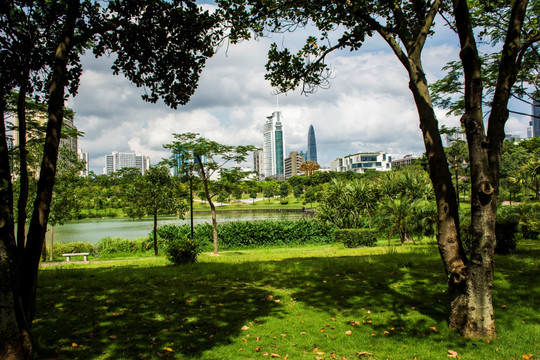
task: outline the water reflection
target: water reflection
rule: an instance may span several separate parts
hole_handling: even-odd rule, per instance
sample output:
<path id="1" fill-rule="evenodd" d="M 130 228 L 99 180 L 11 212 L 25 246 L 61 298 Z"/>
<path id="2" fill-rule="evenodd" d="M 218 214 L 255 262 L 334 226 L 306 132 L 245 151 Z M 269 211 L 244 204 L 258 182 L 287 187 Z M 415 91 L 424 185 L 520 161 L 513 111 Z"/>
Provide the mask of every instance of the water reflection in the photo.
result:
<path id="1" fill-rule="evenodd" d="M 134 239 L 148 235 L 151 231 L 153 227 L 153 217 L 145 217 L 139 220 L 135 220 L 123 218 L 107 219 L 88 219 L 70 222 L 60 226 L 56 226 L 54 230 L 54 243 L 79 242 L 97 243 L 102 238 L 107 236 Z M 256 220 L 273 220 L 286 219 L 291 220 L 298 219 L 307 215 L 303 213 L 255 212 L 237 212 L 235 213 L 218 213 L 218 222 Z M 176 217 L 160 217 L 158 220 L 158 226 L 169 224 L 189 224 L 189 216 L 185 219 L 179 219 Z M 205 223 L 211 223 L 210 213 L 206 214 L 196 214 L 194 217 L 194 224 Z M 49 241 L 48 235 L 46 240 Z"/>

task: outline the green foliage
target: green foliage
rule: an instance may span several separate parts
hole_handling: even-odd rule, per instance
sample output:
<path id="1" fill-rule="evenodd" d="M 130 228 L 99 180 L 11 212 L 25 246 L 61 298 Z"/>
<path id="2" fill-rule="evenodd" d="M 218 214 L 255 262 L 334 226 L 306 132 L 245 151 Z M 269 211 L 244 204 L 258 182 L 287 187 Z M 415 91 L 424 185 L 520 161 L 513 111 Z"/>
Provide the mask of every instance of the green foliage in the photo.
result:
<path id="1" fill-rule="evenodd" d="M 186 236 L 181 236 L 179 237 L 175 237 L 171 239 L 167 239 L 165 247 L 165 255 L 167 259 L 176 265 L 188 264 L 195 263 L 198 255 L 202 252 L 202 248 L 199 242 L 195 239 L 191 239 Z"/>
<path id="2" fill-rule="evenodd" d="M 311 220 L 285 221 L 265 221 L 240 221 L 218 224 L 218 236 L 220 239 L 222 248 L 227 249 L 246 248 L 270 246 L 281 246 L 329 243 L 333 241 L 333 236 L 334 226 Z M 186 224 L 178 226 L 174 225 L 167 225 L 163 226 L 158 229 L 158 235 L 163 238 L 183 237 L 187 237 L 190 231 L 190 226 Z M 200 242 L 205 248 L 208 248 L 212 238 L 212 225 L 206 224 L 199 224 L 194 227 L 194 238 Z"/>
<path id="3" fill-rule="evenodd" d="M 65 253 L 83 253 L 87 252 L 91 254 L 95 254 L 95 250 L 94 245 L 87 242 L 71 242 L 73 243 L 54 244 L 53 251 L 53 255 L 56 259 L 60 257 Z M 49 249 L 47 247 L 47 253 L 49 253 Z"/>
<path id="4" fill-rule="evenodd" d="M 334 233 L 334 237 L 336 242 L 343 243 L 345 247 L 350 248 L 354 248 L 364 246 L 374 246 L 377 240 L 376 237 L 377 231 L 370 229 L 336 229 Z"/>
<path id="5" fill-rule="evenodd" d="M 95 246 L 95 252 L 99 255 L 119 253 L 136 253 L 145 252 L 152 249 L 153 243 L 153 239 L 150 236 L 146 237 L 133 240 L 128 239 L 119 237 L 106 237 L 100 240 Z M 163 246 L 163 242 L 158 240 L 158 248 Z"/>

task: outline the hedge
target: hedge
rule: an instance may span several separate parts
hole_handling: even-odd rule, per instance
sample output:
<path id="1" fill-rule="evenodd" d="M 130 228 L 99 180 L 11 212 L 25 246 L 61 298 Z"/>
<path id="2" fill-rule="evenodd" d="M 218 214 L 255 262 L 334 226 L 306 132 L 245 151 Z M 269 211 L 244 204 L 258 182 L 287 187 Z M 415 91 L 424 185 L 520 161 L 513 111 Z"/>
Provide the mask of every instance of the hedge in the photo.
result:
<path id="1" fill-rule="evenodd" d="M 345 247 L 352 248 L 364 246 L 374 246 L 376 242 L 376 236 L 377 232 L 375 230 L 362 228 L 360 229 L 335 229 L 334 235 L 335 241 L 343 243 Z"/>

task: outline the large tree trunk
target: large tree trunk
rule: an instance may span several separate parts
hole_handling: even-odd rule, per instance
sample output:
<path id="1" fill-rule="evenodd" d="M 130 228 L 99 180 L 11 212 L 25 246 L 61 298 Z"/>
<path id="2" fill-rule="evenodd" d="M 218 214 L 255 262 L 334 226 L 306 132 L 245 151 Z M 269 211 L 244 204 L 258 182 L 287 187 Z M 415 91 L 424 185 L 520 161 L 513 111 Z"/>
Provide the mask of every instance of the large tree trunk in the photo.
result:
<path id="1" fill-rule="evenodd" d="M 26 102 L 27 84 L 29 76 L 29 70 L 25 69 L 18 96 L 17 103 L 18 126 L 19 148 L 20 174 L 19 172 L 20 184 L 20 189 L 17 207 L 18 211 L 17 228 L 17 247 L 19 255 L 21 256 L 24 250 L 25 240 L 25 229 L 27 216 L 26 211 L 26 207 L 28 200 L 29 183 L 27 163 L 26 136 L 27 129 L 26 124 Z"/>
<path id="2" fill-rule="evenodd" d="M 76 21 L 79 15 L 79 1 L 73 0 L 68 5 L 66 20 L 62 37 L 56 51 L 51 85 L 49 89 L 49 96 L 48 109 L 49 117 L 47 125 L 43 157 L 37 189 L 33 212 L 28 232 L 26 245 L 22 261 L 21 272 L 21 297 L 26 317 L 29 322 L 33 319 L 35 312 L 35 301 L 38 270 L 41 251 L 45 237 L 55 177 L 61 130 L 63 121 L 64 101 L 65 88 L 68 83 L 67 70 L 69 53 L 73 47 L 73 40 Z"/>
<path id="3" fill-rule="evenodd" d="M 32 345 L 20 297 L 18 265 L 18 261 L 14 229 L 12 186 L 6 132 L 4 120 L 5 102 L 5 94 L 0 94 L 0 115 L 1 119 L 0 130 L 0 182 L 5 185 L 0 186 L 0 340 L 0 359 L 27 359 L 32 357 Z"/>
<path id="4" fill-rule="evenodd" d="M 471 223 L 472 241 L 470 263 L 467 268 L 463 292 L 452 304 L 452 315 L 450 324 L 467 337 L 492 337 L 496 336 L 492 298 L 493 276 L 493 261 L 496 242 L 495 230 L 502 145 L 504 137 L 504 127 L 508 117 L 507 109 L 511 88 L 515 82 L 517 73 L 520 67 L 521 31 L 528 0 L 515 0 L 509 20 L 509 26 L 499 65 L 499 71 L 489 119 L 487 137 L 485 133 L 482 111 L 482 82 L 481 63 L 472 29 L 472 22 L 466 0 L 454 0 L 453 5 L 461 48 L 460 55 L 464 71 L 465 83 L 465 112 L 461 120 L 466 131 L 471 167 Z"/>

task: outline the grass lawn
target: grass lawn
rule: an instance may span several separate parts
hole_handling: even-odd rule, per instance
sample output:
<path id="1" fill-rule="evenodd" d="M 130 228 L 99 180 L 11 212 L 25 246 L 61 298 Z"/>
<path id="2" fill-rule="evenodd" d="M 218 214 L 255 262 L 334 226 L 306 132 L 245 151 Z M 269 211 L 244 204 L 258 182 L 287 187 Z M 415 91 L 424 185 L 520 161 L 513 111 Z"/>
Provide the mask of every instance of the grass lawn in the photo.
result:
<path id="1" fill-rule="evenodd" d="M 177 267 L 170 265 L 161 257 L 71 264 L 41 268 L 39 276 L 37 311 L 32 333 L 38 346 L 37 358 L 72 359 L 270 359 L 449 359 L 449 350 L 455 351 L 459 359 L 519 359 L 540 357 L 540 286 L 540 243 L 530 241 L 519 245 L 520 250 L 514 255 L 496 258 L 494 301 L 498 339 L 490 341 L 466 341 L 447 329 L 447 298 L 444 272 L 435 245 L 413 245 L 389 248 L 348 249 L 335 245 L 222 252 L 218 258 L 202 254 L 197 264 Z"/>

